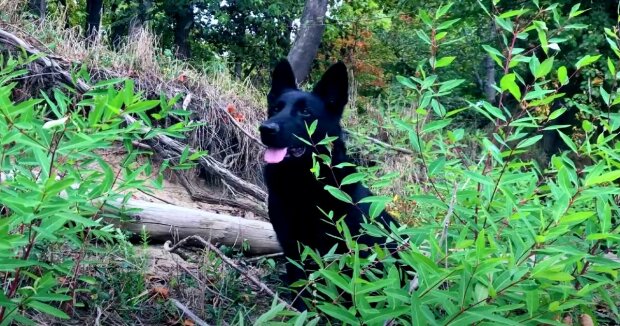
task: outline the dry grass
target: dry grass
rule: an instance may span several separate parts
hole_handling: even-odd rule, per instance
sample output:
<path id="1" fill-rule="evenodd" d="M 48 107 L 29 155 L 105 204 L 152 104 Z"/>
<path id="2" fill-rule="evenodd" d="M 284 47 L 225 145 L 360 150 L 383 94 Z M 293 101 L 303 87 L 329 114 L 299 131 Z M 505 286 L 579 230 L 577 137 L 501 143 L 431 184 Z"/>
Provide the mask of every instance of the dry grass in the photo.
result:
<path id="1" fill-rule="evenodd" d="M 137 88 L 144 92 L 147 97 L 156 98 L 163 94 L 170 98 L 180 95 L 178 106 L 193 112 L 192 120 L 206 124 L 188 135 L 188 141 L 191 146 L 200 150 L 207 150 L 212 157 L 222 162 L 232 171 L 240 177 L 255 183 L 260 183 L 260 161 L 258 157 L 261 146 L 244 133 L 257 134 L 256 127 L 263 118 L 264 114 L 263 94 L 247 83 L 235 80 L 226 69 L 215 69 L 216 73 L 195 67 L 186 62 L 170 57 L 159 46 L 159 39 L 146 28 L 135 33 L 117 51 L 99 40 L 89 45 L 83 37 L 82 29 L 78 27 L 66 29 L 64 15 L 53 15 L 40 22 L 24 18 L 26 0 L 0 0 L 0 26 L 24 39 L 54 56 L 60 58 L 77 69 L 81 66 L 87 67 L 93 83 L 104 79 L 120 77 L 129 77 L 134 80 Z M 30 85 L 30 94 L 36 94 L 41 89 L 48 90 L 50 85 Z M 209 178 L 215 185 L 219 178 Z M 232 123 L 234 117 L 238 122 Z"/>

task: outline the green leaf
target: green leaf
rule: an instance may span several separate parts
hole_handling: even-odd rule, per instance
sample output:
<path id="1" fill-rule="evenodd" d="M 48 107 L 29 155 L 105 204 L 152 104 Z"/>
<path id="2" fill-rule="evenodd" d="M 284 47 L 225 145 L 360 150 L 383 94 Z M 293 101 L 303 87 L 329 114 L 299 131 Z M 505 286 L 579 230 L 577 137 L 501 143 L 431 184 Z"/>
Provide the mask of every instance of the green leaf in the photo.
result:
<path id="1" fill-rule="evenodd" d="M 586 55 L 575 64 L 577 65 L 575 65 L 577 69 L 580 69 L 593 63 L 597 61 L 601 56 L 601 55 L 592 56 L 588 55 Z"/>
<path id="2" fill-rule="evenodd" d="M 511 10 L 501 14 L 499 17 L 502 18 L 508 18 L 516 16 L 520 16 L 528 12 L 530 10 L 526 9 L 518 9 L 516 10 Z"/>
<path id="3" fill-rule="evenodd" d="M 351 288 L 351 282 L 346 280 L 344 276 L 332 270 L 327 270 L 321 269 L 320 272 L 325 278 L 340 288 L 348 293 L 352 293 Z"/>
<path id="4" fill-rule="evenodd" d="M 498 16 L 496 17 L 495 18 L 495 22 L 501 27 L 505 30 L 509 32 L 509 33 L 513 33 L 513 25 L 511 21 L 504 19 Z"/>
<path id="5" fill-rule="evenodd" d="M 386 321 L 392 320 L 399 317 L 404 314 L 410 311 L 410 307 L 406 306 L 401 306 L 390 310 L 383 310 L 379 312 L 367 315 L 364 319 L 364 324 L 367 325 L 376 325 L 374 324 L 384 325 Z"/>
<path id="6" fill-rule="evenodd" d="M 609 72 L 610 72 L 611 76 L 616 76 L 616 72 L 615 63 L 610 59 L 612 58 L 608 57 L 607 60 Z"/>
<path id="7" fill-rule="evenodd" d="M 129 106 L 125 109 L 124 113 L 128 114 L 144 112 L 154 108 L 160 105 L 161 101 L 159 100 L 150 100 L 146 101 L 141 101 L 133 104 Z"/>
<path id="8" fill-rule="evenodd" d="M 490 186 L 493 186 L 493 181 L 490 177 L 481 175 L 481 174 L 471 171 L 466 171 L 468 170 L 464 171 L 465 176 L 479 183 Z"/>
<path id="9" fill-rule="evenodd" d="M 500 86 L 502 90 L 502 91 L 509 90 L 511 94 L 515 97 L 516 100 L 520 101 L 521 97 L 521 93 L 520 89 L 516 83 L 516 75 L 513 73 L 503 76 L 500 82 Z"/>
<path id="10" fill-rule="evenodd" d="M 582 212 L 578 212 L 566 215 L 561 217 L 558 223 L 561 225 L 580 223 L 588 219 L 593 216 L 594 216 L 595 212 L 591 212 L 586 211 Z"/>
<path id="11" fill-rule="evenodd" d="M 38 262 L 30 260 L 13 259 L 9 258 L 3 258 L 5 259 L 0 259 L 0 271 L 7 272 L 12 272 L 16 269 L 20 268 L 33 266 L 38 265 Z"/>
<path id="12" fill-rule="evenodd" d="M 586 178 L 585 185 L 587 186 L 598 185 L 596 184 L 607 183 L 612 182 L 619 178 L 620 178 L 620 170 L 616 170 L 614 171 L 608 172 L 598 176 L 589 178 Z"/>
<path id="13" fill-rule="evenodd" d="M 93 89 L 102 88 L 106 88 L 109 86 L 111 86 L 125 81 L 125 78 L 118 78 L 114 79 L 104 80 L 97 83 L 92 87 Z"/>
<path id="14" fill-rule="evenodd" d="M 346 193 L 338 188 L 328 185 L 326 185 L 324 189 L 326 190 L 336 198 L 344 202 L 349 203 L 353 203 L 351 196 Z"/>
<path id="15" fill-rule="evenodd" d="M 540 78 L 544 77 L 550 73 L 552 69 L 554 61 L 554 57 L 550 57 L 548 58 L 542 62 L 536 71 L 535 76 L 536 78 Z"/>
<path id="16" fill-rule="evenodd" d="M 454 19 L 446 21 L 442 23 L 436 28 L 438 32 L 442 30 L 447 29 L 457 22 L 461 20 L 460 18 L 456 18 L 458 19 Z"/>
<path id="17" fill-rule="evenodd" d="M 316 130 L 318 124 L 318 120 L 314 120 L 309 127 L 306 123 L 306 130 L 308 135 L 311 136 L 313 135 Z"/>
<path id="18" fill-rule="evenodd" d="M 611 98 L 610 94 L 604 89 L 602 85 L 601 85 L 599 90 L 602 98 L 603 98 L 604 103 L 608 106 L 610 106 L 610 102 Z"/>
<path id="19" fill-rule="evenodd" d="M 517 149 L 528 147 L 533 145 L 539 141 L 541 138 L 542 140 L 543 135 L 541 134 L 542 135 L 538 135 L 525 139 L 522 141 L 517 145 Z"/>
<path id="20" fill-rule="evenodd" d="M 431 176 L 435 175 L 436 173 L 441 171 L 442 170 L 446 162 L 446 159 L 443 155 L 436 160 L 432 162 L 429 166 L 428 170 L 428 175 Z"/>
<path id="21" fill-rule="evenodd" d="M 578 153 L 577 147 L 570 137 L 563 133 L 562 131 L 558 130 L 557 131 L 558 133 L 565 143 L 573 152 Z"/>
<path id="22" fill-rule="evenodd" d="M 498 119 L 499 119 L 506 122 L 507 121 L 505 115 L 504 117 L 504 113 L 498 108 L 485 101 L 482 103 L 483 108 L 487 110 L 486 111 Z"/>
<path id="23" fill-rule="evenodd" d="M 561 272 L 546 271 L 542 271 L 532 276 L 535 278 L 552 280 L 553 281 L 560 281 L 560 282 L 573 280 L 574 278 L 570 273 L 561 271 Z"/>
<path id="24" fill-rule="evenodd" d="M 564 107 L 562 107 L 560 108 L 555 110 L 549 115 L 548 120 L 553 120 L 557 118 L 567 111 L 568 110 Z"/>
<path id="25" fill-rule="evenodd" d="M 330 316 L 340 321 L 348 323 L 354 325 L 359 325 L 360 323 L 353 314 L 341 307 L 328 303 L 324 303 L 317 306 L 317 308 L 325 313 Z"/>
<path id="26" fill-rule="evenodd" d="M 396 78 L 399 83 L 411 89 L 416 89 L 417 87 L 410 78 L 398 75 Z"/>
<path id="27" fill-rule="evenodd" d="M 569 79 L 566 66 L 563 66 L 559 67 L 557 72 L 558 74 L 558 79 L 562 86 L 568 84 L 569 80 Z"/>
<path id="28" fill-rule="evenodd" d="M 435 62 L 435 68 L 437 68 L 444 67 L 449 65 L 454 61 L 456 57 L 454 56 L 449 56 L 447 57 L 443 57 Z"/>
<path id="29" fill-rule="evenodd" d="M 440 85 L 438 92 L 439 93 L 447 92 L 457 87 L 463 83 L 464 81 L 465 83 L 465 79 L 458 79 L 454 80 L 450 80 L 445 82 Z"/>
<path id="30" fill-rule="evenodd" d="M 526 306 L 530 317 L 534 315 L 538 310 L 540 300 L 540 296 L 538 290 L 531 290 L 524 293 L 527 295 L 525 296 L 526 302 Z"/>
<path id="31" fill-rule="evenodd" d="M 569 14 L 569 18 L 573 18 L 578 16 L 587 11 L 588 10 L 579 10 L 581 3 L 577 3 L 572 7 L 570 12 Z"/>
<path id="32" fill-rule="evenodd" d="M 436 130 L 441 129 L 447 126 L 451 123 L 452 119 L 445 119 L 441 120 L 436 120 L 429 123 L 425 125 L 422 131 L 422 133 L 428 133 Z"/>
<path id="33" fill-rule="evenodd" d="M 346 176 L 341 182 L 341 185 L 346 185 L 356 183 L 363 180 L 364 179 L 366 175 L 364 173 L 358 172 Z"/>
<path id="34" fill-rule="evenodd" d="M 70 317 L 64 312 L 52 306 L 39 301 L 29 301 L 26 305 L 38 311 L 58 318 L 65 319 L 70 319 Z"/>

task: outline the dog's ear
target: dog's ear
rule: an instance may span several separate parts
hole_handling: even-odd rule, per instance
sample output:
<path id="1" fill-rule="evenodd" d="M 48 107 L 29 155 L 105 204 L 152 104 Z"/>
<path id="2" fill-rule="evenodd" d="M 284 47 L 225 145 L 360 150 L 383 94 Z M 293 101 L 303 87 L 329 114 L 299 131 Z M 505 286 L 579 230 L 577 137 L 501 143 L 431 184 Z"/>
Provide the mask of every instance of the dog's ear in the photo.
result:
<path id="1" fill-rule="evenodd" d="M 348 74 L 345 64 L 339 61 L 331 66 L 323 75 L 313 90 L 313 93 L 319 96 L 327 103 L 329 108 L 333 110 L 337 110 L 336 114 L 341 114 L 348 101 Z"/>
<path id="2" fill-rule="evenodd" d="M 272 102 L 274 100 L 286 90 L 289 89 L 297 89 L 294 73 L 290 64 L 287 59 L 283 59 L 278 62 L 272 73 L 272 82 L 271 89 L 268 95 L 268 102 Z"/>

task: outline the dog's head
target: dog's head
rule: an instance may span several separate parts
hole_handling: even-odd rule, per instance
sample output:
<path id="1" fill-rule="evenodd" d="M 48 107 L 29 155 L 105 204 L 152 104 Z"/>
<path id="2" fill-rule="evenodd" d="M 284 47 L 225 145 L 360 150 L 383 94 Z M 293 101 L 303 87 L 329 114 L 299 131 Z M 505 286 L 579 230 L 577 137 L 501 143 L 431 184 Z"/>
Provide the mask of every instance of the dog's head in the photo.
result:
<path id="1" fill-rule="evenodd" d="M 272 74 L 272 85 L 268 97 L 268 118 L 259 128 L 263 144 L 267 146 L 264 158 L 267 163 L 277 163 L 290 159 L 296 159 L 306 156 L 311 152 L 309 146 L 295 136 L 308 139 L 306 125 L 310 126 L 314 120 L 318 121 L 317 127 L 311 139 L 315 144 L 326 136 L 335 136 L 340 137 L 342 132 L 340 121 L 344 108 L 348 100 L 348 78 L 346 66 L 340 62 L 333 65 L 327 70 L 311 92 L 305 92 L 298 89 L 292 68 L 287 60 L 281 60 L 275 68 Z"/>

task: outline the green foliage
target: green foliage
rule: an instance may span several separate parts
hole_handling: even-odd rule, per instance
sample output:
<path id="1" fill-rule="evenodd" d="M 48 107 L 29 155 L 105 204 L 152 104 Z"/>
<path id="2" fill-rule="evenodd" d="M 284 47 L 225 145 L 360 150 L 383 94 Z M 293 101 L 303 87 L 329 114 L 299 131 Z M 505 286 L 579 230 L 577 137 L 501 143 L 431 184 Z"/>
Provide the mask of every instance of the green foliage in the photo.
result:
<path id="1" fill-rule="evenodd" d="M 475 102 L 465 108 L 485 116 L 495 127 L 488 133 L 473 132 L 466 137 L 454 127 L 453 118 L 465 112 L 462 108 L 452 108 L 443 102 L 463 84 L 461 78 L 443 72 L 460 63 L 460 58 L 444 60 L 440 70 L 432 52 L 429 60 L 417 68 L 415 76 L 397 78 L 403 87 L 410 91 L 415 113 L 393 123 L 406 137 L 403 142 L 415 152 L 415 163 L 421 165 L 422 175 L 420 184 L 410 185 L 408 199 L 419 224 L 386 231 L 371 223 L 363 226 L 370 235 L 388 234 L 398 245 L 396 252 L 386 253 L 379 248 L 367 259 L 360 258 L 361 247 L 353 240 L 343 224 L 339 224 L 349 249 L 348 254 L 319 256 L 307 247 L 301 258 L 315 261 L 319 267 L 302 286 L 312 288 L 314 296 L 310 312 L 289 317 L 288 322 L 300 323 L 317 316 L 352 325 L 383 325 L 390 320 L 399 325 L 460 325 L 497 323 L 511 325 L 558 324 L 563 317 L 586 315 L 600 323 L 620 321 L 618 282 L 620 234 L 619 208 L 617 199 L 620 159 L 617 135 L 620 125 L 617 115 L 609 112 L 619 95 L 615 87 L 600 87 L 599 99 L 577 106 L 592 117 L 582 125 L 583 139 L 573 139 L 562 131 L 566 126 L 550 125 L 549 120 L 564 115 L 567 109 L 555 111 L 548 117 L 534 114 L 536 110 L 562 99 L 558 86 L 571 82 L 574 77 L 557 58 L 565 39 L 562 31 L 578 28 L 585 34 L 596 34 L 600 31 L 573 25 L 573 20 L 585 12 L 577 7 L 562 13 L 556 5 L 533 2 L 527 6 L 513 10 L 486 9 L 501 28 L 499 49 L 494 46 L 484 47 L 501 69 L 499 103 Z M 542 138 L 542 131 L 557 132 L 569 149 L 552 157 L 549 166 L 542 166 L 525 156 Z M 614 50 L 615 56 L 604 61 L 595 53 L 585 54 L 573 60 L 569 65 L 581 70 L 598 63 L 608 64 L 603 85 L 617 85 L 614 62 L 620 60 L 620 53 Z M 445 23 L 449 5 L 418 15 L 426 26 L 415 34 L 441 47 L 436 33 L 428 33 Z M 548 54 L 520 51 L 514 40 L 534 43 Z M 285 318 L 283 307 L 275 305 L 261 321 Z M 317 156 L 313 170 L 334 168 L 329 157 Z M 612 50 L 620 44 L 617 30 L 606 29 Z M 338 187 L 326 189 L 340 200 L 350 201 Z M 595 313 L 595 307 L 603 307 L 611 317 L 610 321 Z M 463 156 L 464 149 L 476 147 L 475 156 Z M 352 302 L 344 303 L 344 295 L 351 295 Z M 558 23 L 553 33 L 546 27 Z M 347 182 L 360 179 L 355 173 Z M 524 78 L 529 72 L 535 79 Z M 372 178 L 364 177 L 371 184 Z"/>
<path id="2" fill-rule="evenodd" d="M 0 180 L 0 277 L 4 291 L 0 295 L 0 322 L 4 325 L 14 322 L 32 324 L 25 313 L 30 309 L 66 320 L 72 304 L 84 305 L 77 294 L 96 287 L 93 278 L 85 273 L 85 267 L 96 263 L 89 259 L 99 253 L 101 244 L 124 243 L 124 236 L 109 222 L 119 219 L 119 213 L 110 206 L 121 204 L 134 190 L 149 191 L 148 187 L 158 186 L 158 181 L 148 184 L 144 177 L 152 174 L 153 167 L 149 160 L 138 162 L 138 156 L 146 153 L 133 147 L 132 143 L 161 134 L 180 137 L 187 128 L 178 125 L 165 129 L 152 127 L 147 111 L 160 116 L 177 115 L 171 108 L 173 101 L 166 100 L 146 101 L 134 90 L 133 81 L 113 80 L 96 84 L 87 94 L 77 95 L 72 89 L 53 89 L 37 98 L 14 102 L 13 97 L 19 85 L 14 81 L 28 73 L 24 68 L 33 58 L 0 57 Z M 101 156 L 108 150 L 120 146 L 125 149 L 126 154 L 120 166 L 113 167 Z M 131 113 L 143 118 L 137 122 L 127 125 L 123 116 Z M 188 124 L 181 114 L 178 119 Z"/>

